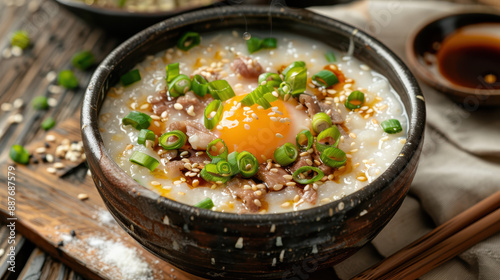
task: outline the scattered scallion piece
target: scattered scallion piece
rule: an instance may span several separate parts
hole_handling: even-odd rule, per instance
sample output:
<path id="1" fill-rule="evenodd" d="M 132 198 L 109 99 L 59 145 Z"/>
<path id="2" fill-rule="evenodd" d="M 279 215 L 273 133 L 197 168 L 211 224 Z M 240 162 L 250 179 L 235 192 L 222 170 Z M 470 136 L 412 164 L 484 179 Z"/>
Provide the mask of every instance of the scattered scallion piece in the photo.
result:
<path id="1" fill-rule="evenodd" d="M 210 94 L 211 94 L 214 99 L 219 99 L 223 101 L 224 101 L 231 98 L 235 96 L 235 94 L 232 88 L 226 80 L 216 80 L 209 83 L 208 84 L 208 89 Z"/>
<path id="2" fill-rule="evenodd" d="M 177 43 L 177 46 L 180 50 L 187 51 L 192 48 L 200 44 L 201 40 L 201 37 L 199 33 L 195 32 L 187 32 L 181 37 Z"/>
<path id="3" fill-rule="evenodd" d="M 341 136 L 341 134 L 337 126 L 332 126 L 322 131 L 317 137 L 316 148 L 319 152 L 323 152 L 326 149 L 330 147 L 337 147 Z"/>
<path id="4" fill-rule="evenodd" d="M 132 84 L 136 82 L 141 80 L 141 76 L 139 71 L 138 69 L 134 69 L 126 73 L 120 77 L 120 80 L 123 86 L 127 86 Z"/>
<path id="5" fill-rule="evenodd" d="M 221 100 L 215 99 L 205 108 L 204 113 L 204 124 L 207 129 L 212 130 L 218 123 L 222 115 L 223 109 L 223 105 Z"/>
<path id="6" fill-rule="evenodd" d="M 25 164 L 25 165 L 29 163 L 30 154 L 29 153 L 22 145 L 14 144 L 16 145 L 11 146 L 9 154 L 10 158 L 15 162 L 21 164 Z"/>
<path id="7" fill-rule="evenodd" d="M 20 30 L 15 32 L 14 32 L 11 38 L 11 44 L 12 46 L 16 46 L 22 49 L 26 49 L 29 46 L 30 42 L 29 35 L 26 31 Z"/>
<path id="8" fill-rule="evenodd" d="M 282 80 L 280 76 L 276 73 L 262 73 L 264 74 L 260 74 L 258 78 L 258 84 L 260 85 L 264 82 L 266 82 L 266 85 L 270 85 L 273 87 L 279 87 L 282 82 Z"/>
<path id="9" fill-rule="evenodd" d="M 247 44 L 247 48 L 250 54 L 255 52 L 261 49 L 262 40 L 256 37 L 252 37 L 246 41 Z"/>
<path id="10" fill-rule="evenodd" d="M 158 160 L 144 153 L 139 151 L 135 151 L 128 160 L 131 162 L 147 168 L 151 171 L 154 171 L 159 164 Z"/>
<path id="11" fill-rule="evenodd" d="M 93 54 L 89 51 L 82 51 L 73 55 L 72 60 L 72 65 L 77 68 L 82 70 L 86 70 L 92 66 L 94 65 L 95 59 Z"/>
<path id="12" fill-rule="evenodd" d="M 130 125 L 139 130 L 142 129 L 147 129 L 150 125 L 152 121 L 152 118 L 148 115 L 144 113 L 135 111 L 132 111 L 125 117 L 122 120 L 123 125 Z"/>
<path id="13" fill-rule="evenodd" d="M 347 158 L 345 152 L 338 148 L 334 147 L 330 147 L 320 153 L 320 158 L 322 162 L 326 165 L 330 167 L 335 168 L 345 165 Z"/>
<path id="14" fill-rule="evenodd" d="M 334 52 L 329 51 L 329 53 L 328 51 L 325 55 L 325 59 L 326 57 L 327 62 L 331 63 L 336 62 L 336 57 L 334 53 Z"/>
<path id="15" fill-rule="evenodd" d="M 179 130 L 172 130 L 174 131 L 170 131 L 163 134 L 159 137 L 159 143 L 161 147 L 167 150 L 170 150 L 179 149 L 184 146 L 187 140 L 187 137 L 184 132 L 183 132 Z"/>
<path id="16" fill-rule="evenodd" d="M 313 117 L 312 122 L 312 126 L 313 130 L 317 133 L 319 133 L 332 126 L 332 124 L 331 117 L 327 114 L 323 112 L 319 112 L 321 113 L 316 113 Z"/>
<path id="17" fill-rule="evenodd" d="M 155 133 L 152 131 L 148 129 L 141 129 L 138 136 L 138 141 L 137 139 L 138 144 L 145 145 L 147 139 L 153 141 L 157 138 L 155 138 Z"/>
<path id="18" fill-rule="evenodd" d="M 290 84 L 286 82 L 282 82 L 279 87 L 278 90 L 280 96 L 284 98 L 287 94 L 291 94 L 291 86 Z"/>
<path id="19" fill-rule="evenodd" d="M 324 177 L 324 174 L 319 168 L 311 166 L 304 166 L 297 169 L 292 175 L 295 182 L 302 184 L 308 184 L 313 183 L 320 180 Z M 309 175 L 310 174 L 302 174 L 305 173 L 310 173 L 308 172 L 312 172 L 314 176 L 310 178 L 305 177 Z M 316 174 L 315 176 L 314 174 L 315 172 Z"/>
<path id="20" fill-rule="evenodd" d="M 74 89 L 78 87 L 79 83 L 77 78 L 71 70 L 62 70 L 58 75 L 58 84 L 62 86 L 67 89 Z"/>
<path id="21" fill-rule="evenodd" d="M 390 134 L 394 134 L 398 133 L 402 131 L 402 127 L 399 121 L 400 120 L 394 119 L 388 119 L 390 120 L 386 120 L 381 123 L 381 126 L 385 132 Z"/>
<path id="22" fill-rule="evenodd" d="M 207 154 L 211 159 L 218 158 L 226 159 L 228 155 L 228 149 L 225 143 L 222 139 L 219 138 L 212 141 L 208 144 L 206 152 Z"/>
<path id="23" fill-rule="evenodd" d="M 228 161 L 221 159 L 216 165 L 218 174 L 220 174 L 224 176 L 231 176 L 232 172 L 232 170 L 231 166 Z"/>
<path id="24" fill-rule="evenodd" d="M 295 96 L 302 93 L 306 90 L 307 82 L 307 69 L 304 67 L 294 67 L 289 70 L 286 75 L 285 80 L 289 85 L 290 83 L 291 90 L 291 94 Z"/>
<path id="25" fill-rule="evenodd" d="M 214 164 L 210 163 L 210 164 L 205 165 L 205 167 L 201 170 L 200 175 L 205 181 L 219 183 L 225 183 L 231 179 L 231 177 L 229 176 L 220 176 L 220 175 L 216 173 L 217 169 L 216 164 Z"/>
<path id="26" fill-rule="evenodd" d="M 250 93 L 245 96 L 241 101 L 242 105 L 247 106 L 251 106 L 255 104 L 261 105 L 264 109 L 268 109 L 272 107 L 270 103 L 276 101 L 277 97 L 274 96 L 271 91 L 267 86 L 263 85 L 259 85 L 257 88 Z"/>
<path id="27" fill-rule="evenodd" d="M 207 94 L 208 90 L 208 83 L 206 79 L 202 76 L 198 74 L 194 76 L 192 80 L 192 89 L 195 94 L 201 97 L 203 97 Z"/>
<path id="28" fill-rule="evenodd" d="M 169 95 L 172 97 L 178 97 L 185 94 L 187 92 L 191 89 L 191 80 L 187 75 L 181 74 L 182 75 L 177 75 L 169 84 L 168 89 Z"/>
<path id="29" fill-rule="evenodd" d="M 41 124 L 42 129 L 46 130 L 45 131 L 49 130 L 55 126 L 56 122 L 54 118 L 50 117 L 49 117 L 45 119 L 44 119 Z"/>
<path id="30" fill-rule="evenodd" d="M 292 163 L 297 159 L 298 155 L 298 150 L 296 146 L 290 143 L 285 143 L 285 144 L 277 148 L 274 152 L 274 158 L 276 162 L 282 166 L 286 166 Z"/>
<path id="31" fill-rule="evenodd" d="M 259 164 L 256 157 L 252 154 L 246 151 L 243 151 L 237 155 L 237 159 L 238 165 L 240 172 L 243 177 L 247 178 L 251 177 L 256 174 L 259 168 Z"/>
<path id="32" fill-rule="evenodd" d="M 363 92 L 359 91 L 353 91 L 348 97 L 345 102 L 345 107 L 348 109 L 352 110 L 357 109 L 361 107 L 365 100 L 365 97 Z"/>
<path id="33" fill-rule="evenodd" d="M 213 201 L 209 198 L 208 197 L 203 200 L 195 204 L 194 207 L 196 207 L 210 210 L 211 209 L 215 206 L 214 205 Z"/>
<path id="34" fill-rule="evenodd" d="M 303 130 L 297 134 L 296 139 L 297 146 L 298 146 L 300 150 L 305 151 L 309 150 L 312 147 L 314 139 L 312 133 L 308 130 Z"/>
<path id="35" fill-rule="evenodd" d="M 261 44 L 261 48 L 266 49 L 275 49 L 277 46 L 277 42 L 276 38 L 269 37 L 267 38 L 262 39 Z"/>
<path id="36" fill-rule="evenodd" d="M 321 71 L 312 76 L 312 80 L 319 85 L 323 87 L 329 87 L 333 85 L 338 83 L 339 81 L 337 77 L 333 72 L 326 70 L 321 70 Z"/>
<path id="37" fill-rule="evenodd" d="M 173 63 L 166 66 L 166 77 L 167 83 L 169 83 L 180 74 L 179 67 L 179 63 Z"/>
<path id="38" fill-rule="evenodd" d="M 286 67 L 281 73 L 284 77 L 285 77 L 289 70 L 296 67 L 300 67 L 305 68 L 306 65 L 304 61 L 295 61 Z"/>
<path id="39" fill-rule="evenodd" d="M 47 110 L 49 107 L 48 101 L 47 97 L 43 96 L 36 96 L 32 101 L 33 108 L 37 110 Z"/>

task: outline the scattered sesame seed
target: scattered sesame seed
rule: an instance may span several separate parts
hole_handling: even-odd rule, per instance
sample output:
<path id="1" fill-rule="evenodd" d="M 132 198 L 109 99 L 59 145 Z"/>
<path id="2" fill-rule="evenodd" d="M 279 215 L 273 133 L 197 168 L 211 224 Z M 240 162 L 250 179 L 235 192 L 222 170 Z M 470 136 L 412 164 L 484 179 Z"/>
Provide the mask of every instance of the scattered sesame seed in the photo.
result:
<path id="1" fill-rule="evenodd" d="M 293 198 L 294 202 L 298 202 L 300 200 L 300 196 L 299 195 L 295 195 L 294 200 Z"/>
<path id="2" fill-rule="evenodd" d="M 255 195 L 260 196 L 262 195 L 262 191 L 258 190 L 254 192 Z"/>
<path id="3" fill-rule="evenodd" d="M 175 103 L 174 105 L 174 109 L 178 110 L 182 110 L 183 108 L 182 104 L 179 103 Z M 214 112 L 213 112 L 211 113 L 216 113 Z"/>
<path id="4" fill-rule="evenodd" d="M 385 136 L 381 138 L 380 137 L 380 141 L 387 141 L 389 138 L 389 136 Z"/>
<path id="5" fill-rule="evenodd" d="M 78 194 L 77 198 L 82 201 L 86 200 L 90 197 L 88 195 L 84 193 L 79 193 L 81 194 Z"/>
<path id="6" fill-rule="evenodd" d="M 271 168 L 270 171 L 274 173 L 278 173 L 280 171 L 276 168 Z"/>
<path id="7" fill-rule="evenodd" d="M 244 128 L 247 130 L 251 129 L 250 128 L 250 125 L 248 124 L 244 124 Z"/>
<path id="8" fill-rule="evenodd" d="M 321 165 L 321 162 L 320 161 L 315 159 L 314 162 L 317 166 Z"/>
<path id="9" fill-rule="evenodd" d="M 311 159 L 306 159 L 306 161 L 307 165 L 311 166 L 313 163 Z"/>
<path id="10" fill-rule="evenodd" d="M 182 183 L 182 181 L 178 180 L 177 180 L 173 182 L 174 185 L 178 185 Z"/>
<path id="11" fill-rule="evenodd" d="M 287 175 L 283 175 L 283 178 L 287 180 L 292 180 L 293 178 L 293 176 L 288 174 Z"/>
<path id="12" fill-rule="evenodd" d="M 405 139 L 400 139 L 400 141 L 398 141 L 402 144 L 405 144 L 407 140 Z"/>
<path id="13" fill-rule="evenodd" d="M 355 153 L 359 151 L 359 149 L 355 148 L 357 149 L 354 149 L 350 150 L 350 153 Z"/>
<path id="14" fill-rule="evenodd" d="M 281 184 L 277 184 L 273 186 L 273 189 L 276 191 L 278 191 L 282 189 L 283 187 L 283 185 Z"/>
<path id="15" fill-rule="evenodd" d="M 2 111 L 11 111 L 13 106 L 11 105 L 13 104 L 7 103 L 2 103 L 1 108 Z"/>
<path id="16" fill-rule="evenodd" d="M 196 179 L 192 181 L 192 185 L 193 187 L 197 187 L 199 185 L 199 181 L 200 180 Z"/>
<path id="17" fill-rule="evenodd" d="M 160 182 L 156 181 L 151 181 L 150 184 L 154 186 L 159 186 L 162 184 Z"/>
<path id="18" fill-rule="evenodd" d="M 40 147 L 36 149 L 35 152 L 36 153 L 41 154 L 46 152 L 46 148 L 44 147 Z"/>
<path id="19" fill-rule="evenodd" d="M 257 205 L 259 207 L 263 206 L 262 205 L 260 200 L 256 199 L 253 200 L 255 201 L 253 201 L 255 205 Z"/>
<path id="20" fill-rule="evenodd" d="M 270 117 L 270 120 L 274 122 L 277 122 L 278 120 L 278 118 L 276 117 Z"/>
<path id="21" fill-rule="evenodd" d="M 282 209 L 283 208 L 287 208 L 291 206 L 291 203 L 289 202 L 285 202 L 281 204 Z"/>
<path id="22" fill-rule="evenodd" d="M 54 156 L 50 154 L 47 154 L 45 157 L 46 161 L 50 163 L 52 163 L 54 160 Z"/>
<path id="23" fill-rule="evenodd" d="M 359 181 L 365 181 L 368 179 L 364 176 L 358 176 L 356 179 Z"/>
<path id="24" fill-rule="evenodd" d="M 47 172 L 52 174 L 56 173 L 56 169 L 52 167 L 50 167 L 46 169 Z"/>
<path id="25" fill-rule="evenodd" d="M 182 195 L 182 196 L 186 194 L 183 192 L 178 192 L 178 195 Z"/>
<path id="26" fill-rule="evenodd" d="M 55 162 L 57 163 L 54 163 L 53 167 L 57 169 L 61 169 L 65 167 L 65 166 L 64 164 L 60 162 Z"/>
<path id="27" fill-rule="evenodd" d="M 349 132 L 349 137 L 353 139 L 356 139 L 357 137 L 357 135 L 356 134 L 351 132 L 350 134 Z"/>
<path id="28" fill-rule="evenodd" d="M 285 137 L 281 134 L 279 133 L 278 133 L 276 133 L 276 137 L 281 138 Z"/>
<path id="29" fill-rule="evenodd" d="M 251 186 L 247 184 L 248 185 L 244 185 L 243 188 L 244 189 L 252 189 L 252 186 Z"/>
<path id="30" fill-rule="evenodd" d="M 180 156 L 185 156 L 189 154 L 189 152 L 187 151 L 182 151 L 184 152 L 180 153 Z"/>
<path id="31" fill-rule="evenodd" d="M 287 181 L 286 186 L 294 186 L 297 184 L 294 182 L 288 182 Z"/>

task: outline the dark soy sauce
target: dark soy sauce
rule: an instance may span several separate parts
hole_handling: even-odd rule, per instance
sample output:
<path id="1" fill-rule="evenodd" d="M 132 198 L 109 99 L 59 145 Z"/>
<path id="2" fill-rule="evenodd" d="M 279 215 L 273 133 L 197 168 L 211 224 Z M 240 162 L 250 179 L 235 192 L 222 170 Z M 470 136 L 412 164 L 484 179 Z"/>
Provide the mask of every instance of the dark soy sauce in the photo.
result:
<path id="1" fill-rule="evenodd" d="M 441 74 L 445 78 L 454 84 L 464 87 L 482 89 L 500 89 L 500 36 L 493 36 L 495 35 L 479 32 L 466 32 L 459 30 L 444 40 L 437 54 L 438 67 Z"/>

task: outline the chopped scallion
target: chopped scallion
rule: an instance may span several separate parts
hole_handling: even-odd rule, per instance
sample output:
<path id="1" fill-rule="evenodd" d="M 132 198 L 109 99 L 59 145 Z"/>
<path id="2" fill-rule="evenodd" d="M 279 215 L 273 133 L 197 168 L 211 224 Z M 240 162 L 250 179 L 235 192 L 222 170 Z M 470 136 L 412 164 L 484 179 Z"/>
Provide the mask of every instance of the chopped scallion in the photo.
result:
<path id="1" fill-rule="evenodd" d="M 202 76 L 198 74 L 194 76 L 192 80 L 192 89 L 195 94 L 201 97 L 203 97 L 207 94 L 208 90 L 208 83 L 206 79 Z"/>
<path id="2" fill-rule="evenodd" d="M 43 96 L 36 96 L 32 101 L 33 108 L 37 110 L 47 110 L 49 107 L 48 101 L 47 97 Z"/>
<path id="3" fill-rule="evenodd" d="M 363 104 L 365 100 L 365 98 L 364 93 L 360 91 L 353 91 L 348 97 L 345 102 L 345 107 L 348 109 L 352 110 L 360 108 Z"/>
<path id="4" fill-rule="evenodd" d="M 226 159 L 228 155 L 228 149 L 225 143 L 222 139 L 219 138 L 212 141 L 208 144 L 206 152 L 207 154 L 211 159 L 218 158 Z"/>
<path id="5" fill-rule="evenodd" d="M 291 94 L 295 96 L 302 93 L 306 90 L 307 82 L 307 69 L 303 67 L 294 67 L 289 70 L 286 75 L 285 80 L 289 85 L 290 83 L 291 90 Z"/>
<path id="6" fill-rule="evenodd" d="M 201 37 L 199 33 L 195 32 L 186 32 L 180 39 L 177 43 L 177 47 L 183 51 L 187 51 L 192 48 L 200 44 L 201 40 Z"/>
<path id="7" fill-rule="evenodd" d="M 214 205 L 213 201 L 209 198 L 208 197 L 203 200 L 195 204 L 194 207 L 196 207 L 210 210 L 211 209 L 215 206 Z"/>
<path id="8" fill-rule="evenodd" d="M 139 130 L 142 129 L 146 129 L 150 126 L 152 119 L 150 116 L 144 113 L 135 111 L 132 111 L 125 117 L 122 120 L 123 125 L 130 125 Z"/>
<path id="9" fill-rule="evenodd" d="M 339 81 L 337 77 L 333 72 L 326 70 L 321 70 L 321 71 L 312 76 L 312 80 L 317 84 L 321 86 L 326 88 L 338 83 Z"/>
<path id="10" fill-rule="evenodd" d="M 275 49 L 277 46 L 277 42 L 276 38 L 269 37 L 267 38 L 262 39 L 261 46 L 261 48 L 266 49 Z"/>
<path id="11" fill-rule="evenodd" d="M 345 152 L 338 148 L 334 147 L 330 147 L 320 153 L 320 158 L 322 162 L 326 165 L 330 167 L 335 168 L 345 165 L 347 158 Z"/>
<path id="12" fill-rule="evenodd" d="M 222 115 L 223 109 L 223 105 L 221 100 L 215 99 L 205 108 L 204 113 L 204 124 L 207 129 L 212 130 L 218 123 Z"/>
<path id="13" fill-rule="evenodd" d="M 226 80 L 216 80 L 209 83 L 208 84 L 208 89 L 210 94 L 211 94 L 214 99 L 219 99 L 223 101 L 224 101 L 231 98 L 235 96 L 235 94 L 232 88 Z"/>
<path id="14" fill-rule="evenodd" d="M 11 44 L 12 46 L 16 46 L 22 49 L 26 49 L 29 45 L 30 43 L 29 34 L 25 31 L 20 30 L 15 32 L 14 32 L 11 38 Z"/>
<path id="15" fill-rule="evenodd" d="M 305 68 L 306 66 L 306 65 L 304 61 L 295 61 L 286 67 L 281 73 L 284 77 L 285 77 L 290 69 L 297 67 Z"/>
<path id="16" fill-rule="evenodd" d="M 86 70 L 92 66 L 94 65 L 95 59 L 93 54 L 89 51 L 82 51 L 73 55 L 72 60 L 72 65 L 77 68 L 82 70 Z"/>
<path id="17" fill-rule="evenodd" d="M 41 124 L 42 129 L 46 130 L 45 131 L 49 130 L 55 126 L 56 122 L 54 118 L 50 117 L 49 117 L 45 119 L 44 119 Z"/>
<path id="18" fill-rule="evenodd" d="M 229 176 L 220 176 L 217 172 L 216 174 L 217 170 L 216 164 L 214 164 L 210 163 L 210 164 L 205 165 L 205 167 L 201 170 L 200 175 L 205 181 L 212 182 L 221 183 L 225 183 L 231 179 L 231 177 Z"/>
<path id="19" fill-rule="evenodd" d="M 297 169 L 292 175 L 295 182 L 302 184 L 308 184 L 313 183 L 320 180 L 324 177 L 324 174 L 319 168 L 311 166 L 304 166 Z M 307 176 L 310 176 L 313 175 L 311 178 L 307 178 Z M 316 173 L 316 175 L 313 174 Z"/>
<path id="20" fill-rule="evenodd" d="M 247 48 L 250 54 L 255 52 L 261 49 L 262 40 L 256 37 L 252 37 L 246 41 L 247 44 Z"/>
<path id="21" fill-rule="evenodd" d="M 187 137 L 184 132 L 183 132 L 179 130 L 172 130 L 174 131 L 170 131 L 163 134 L 159 137 L 159 143 L 161 147 L 167 150 L 170 150 L 179 149 L 185 145 L 187 140 Z"/>
<path id="22" fill-rule="evenodd" d="M 222 175 L 225 176 L 231 176 L 232 172 L 232 170 L 231 166 L 227 160 L 221 159 L 222 160 L 218 161 L 216 165 L 217 169 L 217 173 Z"/>
<path id="23" fill-rule="evenodd" d="M 385 132 L 390 134 L 394 134 L 398 133 L 402 131 L 402 127 L 399 121 L 400 120 L 394 119 L 388 119 L 390 120 L 386 120 L 381 123 L 381 126 Z"/>
<path id="24" fill-rule="evenodd" d="M 334 53 L 335 52 L 330 51 L 325 54 L 325 59 L 326 57 L 327 62 L 331 63 L 336 62 L 336 57 Z"/>
<path id="25" fill-rule="evenodd" d="M 129 159 L 130 162 L 134 163 L 147 168 L 151 171 L 154 171 L 159 164 L 158 160 L 144 153 L 139 151 L 135 151 Z"/>
<path id="26" fill-rule="evenodd" d="M 264 73 L 259 75 L 258 80 L 259 85 L 260 85 L 264 82 L 266 82 L 266 85 L 270 85 L 273 87 L 279 87 L 282 82 L 282 80 L 280 76 L 276 73 Z"/>
<path id="27" fill-rule="evenodd" d="M 58 84 L 62 86 L 67 89 L 74 89 L 78 87 L 79 83 L 77 78 L 71 70 L 62 70 L 58 75 Z"/>
<path id="28" fill-rule="evenodd" d="M 332 126 L 332 124 L 331 117 L 327 114 L 323 112 L 319 112 L 321 113 L 317 113 L 313 116 L 312 123 L 312 127 L 314 131 L 314 132 L 319 133 L 328 128 Z"/>
<path id="29" fill-rule="evenodd" d="M 252 154 L 246 151 L 243 151 L 237 155 L 238 169 L 239 167 L 240 172 L 243 177 L 247 178 L 251 177 L 256 174 L 259 168 L 259 164 L 256 157 Z"/>
<path id="30" fill-rule="evenodd" d="M 16 145 L 11 146 L 9 154 L 10 158 L 15 162 L 21 164 L 25 164 L 25 165 L 29 163 L 30 154 L 29 153 L 22 145 L 14 144 Z"/>
<path id="31" fill-rule="evenodd" d="M 138 144 L 145 145 L 147 139 L 148 140 L 155 141 L 156 137 L 154 132 L 148 129 L 141 129 L 138 136 L 138 141 L 137 139 Z"/>
<path id="32" fill-rule="evenodd" d="M 191 88 L 191 80 L 187 75 L 181 74 L 182 75 L 177 75 L 169 84 L 168 89 L 169 95 L 172 97 L 178 97 L 182 95 L 185 95 Z"/>
<path id="33" fill-rule="evenodd" d="M 283 166 L 286 166 L 292 163 L 297 159 L 298 155 L 298 150 L 296 146 L 290 143 L 285 143 L 285 144 L 277 148 L 274 152 L 274 158 L 277 163 Z"/>
<path id="34" fill-rule="evenodd" d="M 167 83 L 169 83 L 180 74 L 179 67 L 179 63 L 173 63 L 166 66 L 166 77 Z"/>
<path id="35" fill-rule="evenodd" d="M 303 130 L 297 134 L 296 139 L 297 146 L 298 146 L 300 150 L 305 151 L 309 150 L 312 147 L 314 139 L 312 133 L 308 130 Z"/>
<path id="36" fill-rule="evenodd" d="M 134 69 L 126 73 L 120 77 L 120 80 L 123 86 L 127 86 L 132 84 L 136 82 L 141 80 L 141 76 L 139 71 L 138 69 Z"/>
<path id="37" fill-rule="evenodd" d="M 316 148 L 319 152 L 323 152 L 326 149 L 330 147 L 337 147 L 340 140 L 341 134 L 337 126 L 332 126 L 322 131 L 317 137 Z"/>
<path id="38" fill-rule="evenodd" d="M 227 159 L 227 161 L 231 167 L 231 175 L 235 175 L 240 172 L 239 171 L 237 159 L 238 154 L 240 154 L 236 151 L 231 152 L 233 153 L 228 154 Z"/>

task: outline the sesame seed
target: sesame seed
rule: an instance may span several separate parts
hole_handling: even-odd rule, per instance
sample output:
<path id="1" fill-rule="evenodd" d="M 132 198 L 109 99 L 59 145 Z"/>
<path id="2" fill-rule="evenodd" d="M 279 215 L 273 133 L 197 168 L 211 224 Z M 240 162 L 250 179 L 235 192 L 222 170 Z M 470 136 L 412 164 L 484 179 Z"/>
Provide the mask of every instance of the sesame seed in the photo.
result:
<path id="1" fill-rule="evenodd" d="M 286 203 L 282 203 L 281 206 L 283 208 L 287 208 L 291 206 L 291 203 L 289 202 L 284 202 Z"/>
<path id="2" fill-rule="evenodd" d="M 330 202 L 330 199 L 328 198 L 324 198 L 319 202 L 322 203 L 326 203 Z"/>
<path id="3" fill-rule="evenodd" d="M 133 148 L 133 145 L 132 144 L 128 144 L 125 148 L 125 150 L 129 150 Z"/>
<path id="4" fill-rule="evenodd" d="M 49 142 L 53 142 L 57 139 L 56 138 L 54 135 L 50 134 L 48 134 L 47 136 L 46 134 L 45 141 Z"/>
<path id="5" fill-rule="evenodd" d="M 192 185 L 193 187 L 197 187 L 199 185 L 199 181 L 200 180 L 196 179 L 192 181 Z"/>
<path id="6" fill-rule="evenodd" d="M 381 138 L 380 137 L 380 141 L 387 141 L 389 138 L 389 136 L 385 136 Z"/>
<path id="7" fill-rule="evenodd" d="M 152 181 L 149 183 L 153 186 L 160 186 L 161 184 L 157 181 Z"/>
<path id="8" fill-rule="evenodd" d="M 272 93 L 273 96 L 278 97 L 279 97 L 279 96 L 278 92 L 274 91 Z"/>
<path id="9" fill-rule="evenodd" d="M 359 151 L 358 149 L 353 149 L 349 151 L 351 152 L 349 153 L 355 153 Z"/>
<path id="10" fill-rule="evenodd" d="M 183 108 L 182 104 L 178 103 L 175 103 L 174 105 L 174 109 L 178 110 L 182 110 Z M 212 113 L 214 113 L 213 111 Z"/>
<path id="11" fill-rule="evenodd" d="M 53 155 L 49 154 L 46 155 L 46 160 L 47 162 L 51 163 L 55 160 L 54 159 Z"/>
<path id="12" fill-rule="evenodd" d="M 352 155 L 350 154 L 346 154 L 346 157 L 351 159 L 352 157 Z M 340 168 L 339 167 L 339 169 L 340 169 Z"/>
<path id="13" fill-rule="evenodd" d="M 363 176 L 360 176 L 356 178 L 357 180 L 362 181 L 366 181 L 367 179 L 367 178 Z"/>
<path id="14" fill-rule="evenodd" d="M 222 130 L 224 128 L 220 125 L 216 125 L 218 126 L 216 127 L 218 130 Z"/>
<path id="15" fill-rule="evenodd" d="M 249 124 L 245 124 L 244 127 L 247 131 L 248 130 L 250 129 L 250 125 Z"/>
<path id="16" fill-rule="evenodd" d="M 321 165 L 321 162 L 320 161 L 315 159 L 314 162 L 317 166 Z"/>
<path id="17" fill-rule="evenodd" d="M 285 137 L 281 134 L 279 133 L 278 133 L 276 133 L 276 137 L 281 138 Z"/>
<path id="18" fill-rule="evenodd" d="M 65 167 L 65 165 L 63 163 L 59 162 L 55 163 L 54 163 L 53 167 L 57 169 L 61 169 Z"/>
<path id="19" fill-rule="evenodd" d="M 260 196 L 262 195 L 262 191 L 258 190 L 254 192 L 255 195 Z"/>
<path id="20" fill-rule="evenodd" d="M 178 195 L 185 195 L 185 193 L 183 192 L 178 192 Z"/>
<path id="21" fill-rule="evenodd" d="M 304 187 L 304 191 L 308 191 L 310 189 L 311 185 L 309 184 L 308 184 Z"/>
<path id="22" fill-rule="evenodd" d="M 244 189 L 252 189 L 252 186 L 251 186 L 247 184 L 248 185 L 244 185 L 243 188 Z"/>
<path id="23" fill-rule="evenodd" d="M 369 71 L 370 69 L 370 67 L 364 64 L 362 64 L 360 65 L 360 69 L 362 69 L 364 71 Z"/>
<path id="24" fill-rule="evenodd" d="M 255 186 L 259 189 L 266 189 L 266 186 L 265 185 L 261 183 L 262 184 L 258 184 Z"/>
<path id="25" fill-rule="evenodd" d="M 278 173 L 280 171 L 276 168 L 271 168 L 270 171 L 274 173 Z"/>
<path id="26" fill-rule="evenodd" d="M 257 205 L 259 207 L 263 206 L 262 205 L 260 200 L 256 199 L 253 200 L 255 201 L 253 201 L 255 205 Z"/>
<path id="27" fill-rule="evenodd" d="M 270 117 L 270 120 L 274 122 L 277 122 L 278 120 L 278 118 L 276 117 Z"/>
<path id="28" fill-rule="evenodd" d="M 188 151 L 184 151 L 179 155 L 181 156 L 185 156 L 189 154 L 189 152 Z"/>
<path id="29" fill-rule="evenodd" d="M 294 186 L 297 184 L 294 182 L 288 182 L 287 181 L 286 186 Z"/>
<path id="30" fill-rule="evenodd" d="M 13 104 L 7 103 L 3 103 L 1 106 L 2 111 L 11 111 L 13 106 L 11 105 Z"/>
<path id="31" fill-rule="evenodd" d="M 286 174 L 288 175 L 283 175 L 283 178 L 287 180 L 292 180 L 293 178 L 293 176 L 291 175 Z"/>
<path id="32" fill-rule="evenodd" d="M 328 180 L 333 181 L 334 180 L 334 176 L 335 175 L 331 174 L 328 176 Z"/>
<path id="33" fill-rule="evenodd" d="M 177 180 L 173 182 L 174 185 L 178 185 L 182 183 L 182 181 L 178 180 Z"/>
<path id="34" fill-rule="evenodd" d="M 77 198 L 82 201 L 86 200 L 90 197 L 88 195 L 84 193 L 79 193 L 81 194 L 78 194 Z"/>
<path id="35" fill-rule="evenodd" d="M 378 121 L 376 119 L 372 119 L 371 121 L 374 125 L 378 125 Z"/>
<path id="36" fill-rule="evenodd" d="M 349 137 L 353 139 L 356 139 L 357 135 L 356 134 L 351 132 L 350 134 L 349 132 Z"/>
<path id="37" fill-rule="evenodd" d="M 276 191 L 278 191 L 282 189 L 283 187 L 283 185 L 281 184 L 277 184 L 273 186 L 273 189 Z"/>
<path id="38" fill-rule="evenodd" d="M 52 167 L 50 167 L 46 169 L 47 172 L 52 174 L 56 173 L 56 169 Z"/>
<path id="39" fill-rule="evenodd" d="M 160 115 L 162 119 L 163 119 L 167 118 L 168 114 L 168 113 L 169 112 L 165 111 L 160 114 L 162 115 Z"/>
<path id="40" fill-rule="evenodd" d="M 315 151 L 313 150 L 315 149 L 311 148 L 310 149 L 306 151 L 310 154 L 311 154 Z"/>
<path id="41" fill-rule="evenodd" d="M 402 144 L 405 144 L 407 140 L 405 139 L 400 139 L 400 141 L 398 141 Z"/>
<path id="42" fill-rule="evenodd" d="M 363 111 L 370 109 L 369 108 L 368 106 L 364 106 L 359 109 Z"/>
<path id="43" fill-rule="evenodd" d="M 312 160 L 308 159 L 306 159 L 306 161 L 307 165 L 311 166 L 313 164 Z"/>
<path id="44" fill-rule="evenodd" d="M 185 163 L 184 166 L 187 170 L 192 170 L 192 165 L 189 163 Z"/>
<path id="45" fill-rule="evenodd" d="M 300 200 L 300 196 L 299 195 L 295 195 L 294 200 L 293 198 L 294 202 L 298 202 Z"/>
<path id="46" fill-rule="evenodd" d="M 41 154 L 46 152 L 46 148 L 44 147 L 40 147 L 36 149 L 35 152 L 36 153 Z"/>
<path id="47" fill-rule="evenodd" d="M 299 156 L 304 157 L 304 156 L 308 156 L 310 154 L 307 152 L 303 152 L 299 154 Z"/>
<path id="48" fill-rule="evenodd" d="M 252 117 L 257 120 L 259 119 L 256 113 L 252 113 Z"/>

